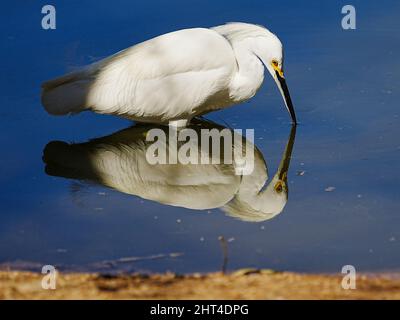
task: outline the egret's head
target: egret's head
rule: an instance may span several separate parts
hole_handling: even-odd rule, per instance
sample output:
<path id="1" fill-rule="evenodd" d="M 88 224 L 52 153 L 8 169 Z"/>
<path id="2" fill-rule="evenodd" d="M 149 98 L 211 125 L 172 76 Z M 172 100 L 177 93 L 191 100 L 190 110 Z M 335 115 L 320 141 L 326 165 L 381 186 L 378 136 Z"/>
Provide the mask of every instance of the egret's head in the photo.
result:
<path id="1" fill-rule="evenodd" d="M 294 124 L 298 123 L 297 122 L 296 117 L 291 99 L 285 78 L 283 64 L 283 47 L 281 41 L 273 34 L 266 29 L 266 33 L 264 37 L 257 37 L 255 53 L 262 62 L 275 81 L 280 91 L 285 102 L 285 104 Z"/>
<path id="2" fill-rule="evenodd" d="M 283 68 L 283 47 L 281 42 L 278 37 L 263 26 L 239 22 L 235 22 L 211 28 L 226 37 L 231 43 L 235 43 L 239 46 L 243 45 L 253 52 L 264 65 L 274 79 L 284 99 L 287 108 L 294 124 L 297 123 L 293 106 L 286 83 Z"/>
<path id="3" fill-rule="evenodd" d="M 282 177 L 276 174 L 266 188 L 256 196 L 248 194 L 241 192 L 234 197 L 230 202 L 224 205 L 223 209 L 228 215 L 244 221 L 259 222 L 271 219 L 273 218 L 282 212 L 288 200 L 288 192 L 286 176 Z"/>

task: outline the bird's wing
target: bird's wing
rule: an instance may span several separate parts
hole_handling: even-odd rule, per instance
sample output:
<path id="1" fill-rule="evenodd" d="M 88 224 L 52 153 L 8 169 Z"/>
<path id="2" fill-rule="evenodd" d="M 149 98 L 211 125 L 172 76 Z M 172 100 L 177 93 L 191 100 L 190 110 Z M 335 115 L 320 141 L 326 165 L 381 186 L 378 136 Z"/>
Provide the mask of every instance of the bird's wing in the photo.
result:
<path id="1" fill-rule="evenodd" d="M 221 89 L 228 87 L 233 73 L 236 67 L 234 54 L 228 41 L 221 35 L 210 29 L 197 28 L 182 30 L 166 34 L 141 43 L 118 53 L 89 67 L 88 77 L 92 79 L 86 101 L 89 107 L 100 113 L 112 113 L 130 115 L 134 117 L 166 117 L 170 118 L 198 105 Z"/>

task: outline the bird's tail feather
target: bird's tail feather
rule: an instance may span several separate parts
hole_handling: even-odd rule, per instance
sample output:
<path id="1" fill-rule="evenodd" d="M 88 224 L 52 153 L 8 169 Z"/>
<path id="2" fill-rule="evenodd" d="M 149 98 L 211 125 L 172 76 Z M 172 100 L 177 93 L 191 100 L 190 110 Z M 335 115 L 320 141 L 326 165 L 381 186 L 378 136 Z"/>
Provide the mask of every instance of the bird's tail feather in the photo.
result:
<path id="1" fill-rule="evenodd" d="M 78 145 L 73 145 L 59 141 L 51 141 L 45 148 L 43 154 L 43 160 L 46 165 L 45 169 L 46 173 L 52 176 L 56 176 L 74 179 L 87 180 L 96 180 L 96 174 L 91 164 L 90 156 L 83 148 Z"/>
<path id="2" fill-rule="evenodd" d="M 91 77 L 87 75 L 85 71 L 79 71 L 77 72 L 68 74 L 55 79 L 50 80 L 42 84 L 42 97 L 41 95 L 42 104 L 48 113 L 55 115 L 63 115 L 80 112 L 88 108 L 87 102 L 87 98 L 92 81 Z"/>

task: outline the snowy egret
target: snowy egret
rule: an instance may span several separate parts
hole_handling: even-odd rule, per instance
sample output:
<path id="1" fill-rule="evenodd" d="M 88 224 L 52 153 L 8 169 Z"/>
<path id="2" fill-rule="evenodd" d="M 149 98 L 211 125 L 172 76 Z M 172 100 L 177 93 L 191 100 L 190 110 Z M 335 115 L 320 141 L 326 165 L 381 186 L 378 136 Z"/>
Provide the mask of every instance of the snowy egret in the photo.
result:
<path id="1" fill-rule="evenodd" d="M 267 167 L 261 152 L 255 147 L 254 169 L 251 174 L 242 176 L 235 174 L 234 164 L 194 164 L 168 164 L 150 165 L 146 158 L 147 150 L 151 144 L 145 138 L 147 132 L 153 128 L 160 128 L 168 133 L 167 127 L 145 124 L 132 127 L 102 138 L 95 139 L 86 143 L 73 144 L 57 141 L 51 142 L 45 147 L 43 159 L 46 164 L 46 171 L 48 175 L 91 181 L 117 190 L 124 193 L 138 196 L 142 198 L 169 205 L 201 210 L 220 208 L 230 216 L 247 221 L 263 221 L 272 218 L 281 212 L 287 203 L 288 192 L 287 183 L 287 174 L 295 136 L 295 125 L 293 127 L 279 166 L 274 176 L 268 181 Z M 221 130 L 226 128 L 210 122 L 194 119 L 189 127 L 199 131 L 203 128 L 213 128 Z"/>
<path id="2" fill-rule="evenodd" d="M 184 126 L 194 117 L 235 104 L 245 101 L 254 96 L 264 80 L 264 68 L 266 68 L 275 81 L 283 97 L 294 124 L 296 117 L 283 72 L 283 50 L 281 42 L 278 37 L 262 26 L 244 23 L 229 23 L 218 27 L 185 29 L 165 34 L 133 46 L 77 71 L 46 82 L 42 84 L 42 104 L 49 113 L 55 115 L 73 114 L 86 110 L 104 114 L 113 114 L 140 122 Z"/>

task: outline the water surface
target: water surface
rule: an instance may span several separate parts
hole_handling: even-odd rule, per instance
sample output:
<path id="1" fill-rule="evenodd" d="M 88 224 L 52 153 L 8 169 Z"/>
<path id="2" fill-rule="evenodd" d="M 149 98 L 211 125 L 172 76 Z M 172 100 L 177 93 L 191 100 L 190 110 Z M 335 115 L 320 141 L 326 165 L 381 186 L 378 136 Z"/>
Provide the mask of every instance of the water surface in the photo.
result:
<path id="1" fill-rule="evenodd" d="M 295 4 L 291 1 L 209 1 L 150 1 L 144 2 L 120 1 L 52 1 L 57 9 L 57 30 L 44 32 L 40 26 L 42 2 L 5 5 L 1 22 L 2 43 L 1 104 L 0 114 L 2 154 L 0 158 L 0 263 L 40 270 L 42 264 L 52 264 L 68 270 L 99 270 L 200 272 L 220 270 L 224 255 L 218 237 L 224 237 L 228 248 L 228 269 L 251 267 L 311 272 L 339 272 L 344 264 L 350 264 L 363 271 L 396 270 L 400 262 L 399 199 L 400 158 L 399 93 L 399 4 L 395 1 L 366 2 L 352 1 L 357 10 L 357 29 L 346 31 L 341 28 L 341 3 L 324 3 L 317 1 Z M 288 176 L 289 199 L 282 212 L 265 221 L 252 222 L 234 218 L 218 207 L 199 210 L 169 205 L 112 189 L 97 181 L 48 171 L 42 158 L 46 147 L 52 141 L 76 144 L 107 136 L 132 126 L 132 122 L 114 117 L 84 113 L 70 117 L 54 117 L 46 114 L 40 103 L 40 85 L 43 81 L 97 60 L 133 44 L 166 32 L 188 27 L 217 25 L 229 21 L 244 21 L 266 25 L 281 38 L 285 46 L 285 72 L 299 120 Z M 255 143 L 265 161 L 271 178 L 277 170 L 291 130 L 283 102 L 272 80 L 267 78 L 257 96 L 247 103 L 207 115 L 210 120 L 230 128 L 255 128 Z M 137 257 L 120 261 L 123 257 Z"/>

